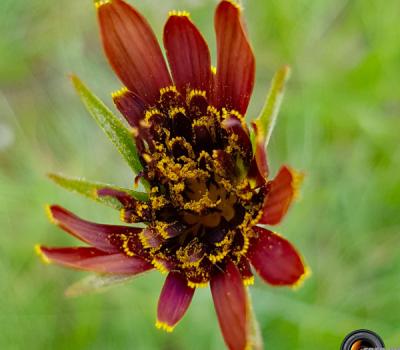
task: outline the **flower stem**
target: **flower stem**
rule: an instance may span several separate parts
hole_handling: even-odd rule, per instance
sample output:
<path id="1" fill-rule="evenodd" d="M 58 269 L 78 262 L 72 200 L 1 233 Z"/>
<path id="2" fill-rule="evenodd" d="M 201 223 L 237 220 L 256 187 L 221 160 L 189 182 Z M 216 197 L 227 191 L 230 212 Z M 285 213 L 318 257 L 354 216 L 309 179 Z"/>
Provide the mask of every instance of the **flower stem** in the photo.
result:
<path id="1" fill-rule="evenodd" d="M 260 329 L 260 327 L 253 309 L 252 300 L 251 295 L 248 288 L 247 288 L 248 310 L 248 314 L 249 316 L 248 321 L 249 343 L 248 350 L 262 350 L 264 349 L 263 345 L 263 341 Z"/>

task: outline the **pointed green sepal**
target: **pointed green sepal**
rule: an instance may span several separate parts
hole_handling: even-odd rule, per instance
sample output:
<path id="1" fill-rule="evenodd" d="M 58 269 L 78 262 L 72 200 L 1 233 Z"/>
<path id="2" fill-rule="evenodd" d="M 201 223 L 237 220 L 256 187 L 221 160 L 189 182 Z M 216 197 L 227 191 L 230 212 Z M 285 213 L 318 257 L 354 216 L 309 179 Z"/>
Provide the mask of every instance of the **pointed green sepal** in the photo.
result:
<path id="1" fill-rule="evenodd" d="M 107 290 L 111 287 L 127 283 L 137 277 L 137 275 L 133 276 L 129 275 L 90 275 L 68 287 L 64 294 L 68 297 L 76 297 L 84 295 L 103 292 Z"/>
<path id="2" fill-rule="evenodd" d="M 123 208 L 120 202 L 114 198 L 109 196 L 98 196 L 97 191 L 101 189 L 111 189 L 127 193 L 130 196 L 138 200 L 143 201 L 147 201 L 149 196 L 145 193 L 135 191 L 111 185 L 98 182 L 89 182 L 84 179 L 80 178 L 68 177 L 56 174 L 49 174 L 48 177 L 57 184 L 66 189 L 73 192 L 78 193 L 86 197 L 119 210 Z"/>
<path id="3" fill-rule="evenodd" d="M 124 125 L 121 120 L 114 115 L 103 102 L 98 99 L 80 80 L 79 78 L 73 75 L 71 78 L 74 86 L 77 92 L 90 114 L 113 143 L 132 169 L 136 174 L 140 172 L 142 168 L 132 134 Z"/>
<path id="4" fill-rule="evenodd" d="M 285 85 L 290 75 L 290 67 L 287 65 L 285 65 L 276 72 L 274 76 L 267 96 L 266 101 L 261 113 L 255 121 L 259 133 L 259 137 L 264 139 L 265 147 L 267 147 L 275 125 L 277 117 L 283 97 Z"/>

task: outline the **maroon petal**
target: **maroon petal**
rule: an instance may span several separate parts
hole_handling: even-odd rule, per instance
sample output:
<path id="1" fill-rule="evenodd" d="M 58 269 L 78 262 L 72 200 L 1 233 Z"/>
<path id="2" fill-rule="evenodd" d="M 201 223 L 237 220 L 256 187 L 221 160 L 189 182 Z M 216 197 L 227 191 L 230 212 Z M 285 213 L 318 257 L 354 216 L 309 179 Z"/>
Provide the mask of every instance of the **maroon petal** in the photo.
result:
<path id="1" fill-rule="evenodd" d="M 128 193 L 118 190 L 107 188 L 97 190 L 97 196 L 106 196 L 113 197 L 121 203 L 124 208 L 121 210 L 120 215 L 122 221 L 129 223 L 146 222 L 150 220 L 151 212 L 151 208 L 148 202 L 138 200 L 132 197 Z"/>
<path id="2" fill-rule="evenodd" d="M 199 31 L 189 18 L 187 14 L 183 13 L 183 15 L 173 13 L 169 18 L 164 29 L 164 43 L 173 78 L 177 87 L 182 93 L 186 93 L 187 89 L 196 89 L 204 91 L 208 94 L 210 90 L 211 78 L 211 60 L 209 50 L 207 44 Z"/>
<path id="3" fill-rule="evenodd" d="M 253 266 L 259 275 L 268 283 L 274 285 L 295 285 L 305 278 L 307 270 L 303 262 L 301 257 L 294 247 L 287 240 L 276 234 L 268 230 L 258 227 L 252 229 L 259 235 L 251 244 L 248 252 L 248 256 Z"/>
<path id="4" fill-rule="evenodd" d="M 244 115 L 246 112 L 253 89 L 255 76 L 255 59 L 245 31 L 241 16 L 241 9 L 230 1 L 222 1 L 217 8 L 215 19 L 215 25 L 217 41 L 217 61 L 216 84 L 216 103 L 219 108 L 224 107 L 230 109 L 234 109 Z"/>
<path id="5" fill-rule="evenodd" d="M 224 271 L 216 270 L 210 281 L 210 285 L 216 311 L 220 326 L 225 342 L 229 349 L 234 350 L 244 350 L 248 343 L 247 320 L 248 315 L 247 298 L 244 286 L 239 270 L 233 262 L 229 261 Z"/>
<path id="6" fill-rule="evenodd" d="M 121 113 L 132 127 L 138 128 L 141 120 L 143 120 L 146 107 L 142 99 L 134 93 L 128 90 L 123 89 L 111 95 L 116 106 Z"/>
<path id="7" fill-rule="evenodd" d="M 267 178 L 269 173 L 269 169 L 265 145 L 265 139 L 261 132 L 258 128 L 256 123 L 252 122 L 251 124 L 253 128 L 255 135 L 255 155 L 254 159 L 257 171 L 258 171 L 258 176 L 259 176 L 263 179 Z"/>
<path id="8" fill-rule="evenodd" d="M 106 274 L 121 274 L 134 275 L 144 272 L 153 268 L 151 264 L 140 258 L 136 257 L 127 257 L 126 255 L 118 253 L 114 254 L 109 254 L 95 248 L 89 247 L 78 247 L 52 248 L 41 246 L 36 246 L 37 251 L 42 257 L 45 262 L 58 264 L 66 267 Z"/>
<path id="9" fill-rule="evenodd" d="M 263 214 L 259 222 L 261 224 L 275 225 L 281 222 L 288 210 L 295 197 L 301 177 L 287 166 L 283 166 L 279 171 L 275 178 L 270 183 L 270 190 L 265 200 L 263 208 Z"/>
<path id="10" fill-rule="evenodd" d="M 121 0 L 115 0 L 101 4 L 98 8 L 98 16 L 103 44 L 106 55 L 111 65 L 118 76 L 128 89 L 136 94 L 149 104 L 153 104 L 159 96 L 160 89 L 171 85 L 171 81 L 165 61 L 156 38 L 151 28 L 145 18 L 136 11 L 133 7 Z"/>
<path id="11" fill-rule="evenodd" d="M 84 220 L 63 208 L 55 205 L 48 207 L 48 213 L 52 222 L 59 226 L 64 230 L 71 234 L 82 241 L 87 243 L 107 253 L 115 253 L 121 251 L 113 242 L 113 238 L 123 235 L 130 236 L 138 234 L 143 229 L 134 227 L 98 224 Z"/>
<path id="12" fill-rule="evenodd" d="M 187 280 L 180 273 L 171 272 L 166 279 L 158 303 L 156 327 L 171 332 L 177 323 L 182 319 L 191 302 L 195 289 L 188 286 Z"/>

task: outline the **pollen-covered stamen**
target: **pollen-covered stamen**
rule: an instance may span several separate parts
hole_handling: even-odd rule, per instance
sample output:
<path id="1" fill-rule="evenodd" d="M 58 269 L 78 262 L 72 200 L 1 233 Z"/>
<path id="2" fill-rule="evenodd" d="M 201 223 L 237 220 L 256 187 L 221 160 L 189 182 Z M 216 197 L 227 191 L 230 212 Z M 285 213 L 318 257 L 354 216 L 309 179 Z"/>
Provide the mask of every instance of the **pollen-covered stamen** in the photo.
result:
<path id="1" fill-rule="evenodd" d="M 244 283 L 246 286 L 254 284 L 254 278 L 253 273 L 252 273 L 250 264 L 247 258 L 243 256 L 244 257 L 241 257 L 237 264 L 237 266 L 238 268 Z"/>
<path id="2" fill-rule="evenodd" d="M 139 235 L 140 240 L 144 248 L 151 248 L 155 249 L 160 248 L 164 240 L 164 239 L 158 231 L 154 229 L 149 227 L 145 229 L 144 229 Z"/>
<path id="3" fill-rule="evenodd" d="M 121 252 L 130 257 L 137 256 L 144 258 L 150 258 L 149 254 L 146 250 L 146 248 L 141 242 L 140 238 L 140 234 L 127 233 L 125 234 L 110 234 L 108 238 L 112 244 L 118 247 Z"/>
<path id="4" fill-rule="evenodd" d="M 144 120 L 146 124 L 142 124 L 150 127 L 152 131 L 155 135 L 161 136 L 161 129 L 164 128 L 168 128 L 169 126 L 167 118 L 161 113 L 159 109 L 155 108 L 151 108 L 145 111 Z"/>
<path id="5" fill-rule="evenodd" d="M 181 247 L 177 250 L 176 255 L 181 264 L 182 269 L 183 268 L 198 267 L 200 263 L 205 255 L 205 247 L 199 239 L 198 237 L 194 237 L 186 246 Z"/>
<path id="6" fill-rule="evenodd" d="M 231 179 L 235 177 L 236 172 L 234 159 L 233 158 L 230 154 L 223 150 L 214 150 L 212 154 L 212 156 L 214 168 L 215 173 L 219 176 L 225 178 Z"/>
<path id="7" fill-rule="evenodd" d="M 210 279 L 211 275 L 212 264 L 208 260 L 203 258 L 199 265 L 197 266 L 190 267 L 183 269 L 184 272 L 188 281 L 188 286 L 194 288 L 201 288 L 206 287 Z"/>
<path id="8" fill-rule="evenodd" d="M 204 116 L 200 118 L 193 121 L 192 126 L 194 136 L 195 148 L 197 152 L 201 152 L 201 151 L 205 150 L 210 153 L 211 153 L 215 146 L 216 137 L 216 133 L 214 125 L 213 120 L 207 116 Z"/>
<path id="9" fill-rule="evenodd" d="M 143 202 L 135 202 L 133 206 L 131 207 L 126 208 L 122 209 L 120 213 L 120 217 L 122 221 L 128 223 L 147 222 L 151 221 L 151 207 L 149 203 Z"/>
<path id="10" fill-rule="evenodd" d="M 230 133 L 229 138 L 229 143 L 230 147 L 239 151 L 242 157 L 246 164 L 249 164 L 252 158 L 252 146 L 251 141 L 249 136 L 249 132 L 247 127 L 239 117 L 237 113 L 232 114 L 232 110 L 229 114 L 224 114 L 223 119 L 222 126 Z"/>
<path id="11" fill-rule="evenodd" d="M 190 112 L 191 116 L 193 119 L 202 117 L 203 116 L 207 114 L 207 110 L 208 106 L 206 91 L 198 90 L 190 90 L 188 94 L 187 95 L 186 102 L 188 109 Z"/>
<path id="12" fill-rule="evenodd" d="M 158 103 L 159 108 L 162 112 L 167 114 L 170 109 L 176 107 L 180 108 L 179 107 L 183 106 L 184 102 L 182 97 L 175 86 L 167 86 L 169 87 L 162 88 L 160 91 L 160 97 Z"/>
<path id="13" fill-rule="evenodd" d="M 242 232 L 238 230 L 235 235 L 234 241 L 232 245 L 234 247 L 233 251 L 233 255 L 239 258 L 243 256 L 247 253 L 249 246 L 249 238 L 246 232 Z"/>
<path id="14" fill-rule="evenodd" d="M 230 252 L 232 243 L 233 243 L 235 236 L 235 232 L 231 230 L 229 230 L 225 236 L 221 241 L 213 243 L 215 247 L 211 248 L 211 253 L 207 256 L 211 263 L 215 264 L 222 261 Z"/>
<path id="15" fill-rule="evenodd" d="M 192 142 L 192 136 L 191 121 L 190 117 L 186 113 L 186 109 L 182 107 L 178 108 L 176 107 L 169 110 L 169 114 L 171 121 L 171 128 L 174 135 L 184 137 L 188 142 Z"/>
<path id="16" fill-rule="evenodd" d="M 169 141 L 168 146 L 169 149 L 174 158 L 178 160 L 183 157 L 188 158 L 195 158 L 195 155 L 192 147 L 190 143 L 187 142 L 184 138 L 180 137 L 176 137 Z"/>

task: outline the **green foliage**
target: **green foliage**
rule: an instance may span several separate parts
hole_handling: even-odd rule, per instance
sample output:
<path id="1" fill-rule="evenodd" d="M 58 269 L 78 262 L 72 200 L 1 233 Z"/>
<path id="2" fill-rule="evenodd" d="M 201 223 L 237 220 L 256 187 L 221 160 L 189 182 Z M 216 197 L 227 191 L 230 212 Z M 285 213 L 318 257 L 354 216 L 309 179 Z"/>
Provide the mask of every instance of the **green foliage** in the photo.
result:
<path id="1" fill-rule="evenodd" d="M 117 117 L 80 81 L 78 77 L 72 75 L 71 79 L 76 90 L 89 112 L 104 132 L 109 138 L 135 173 L 141 172 L 142 168 L 132 135 L 129 131 Z"/>
<path id="2" fill-rule="evenodd" d="M 107 196 L 98 196 L 97 191 L 101 189 L 111 189 L 127 193 L 132 197 L 139 200 L 144 201 L 148 200 L 148 195 L 144 193 L 122 188 L 112 185 L 102 183 L 98 182 L 90 182 L 84 179 L 80 178 L 67 177 L 62 175 L 56 174 L 50 174 L 47 176 L 57 184 L 66 189 L 70 191 L 78 193 L 84 196 L 116 209 L 122 209 L 123 206 L 114 198 Z"/>
<path id="3" fill-rule="evenodd" d="M 274 129 L 284 93 L 285 84 L 289 78 L 290 72 L 290 66 L 283 66 L 277 71 L 272 80 L 270 88 L 268 92 L 264 106 L 259 116 L 255 121 L 259 131 L 259 133 L 265 137 L 265 142 L 267 146 Z"/>

